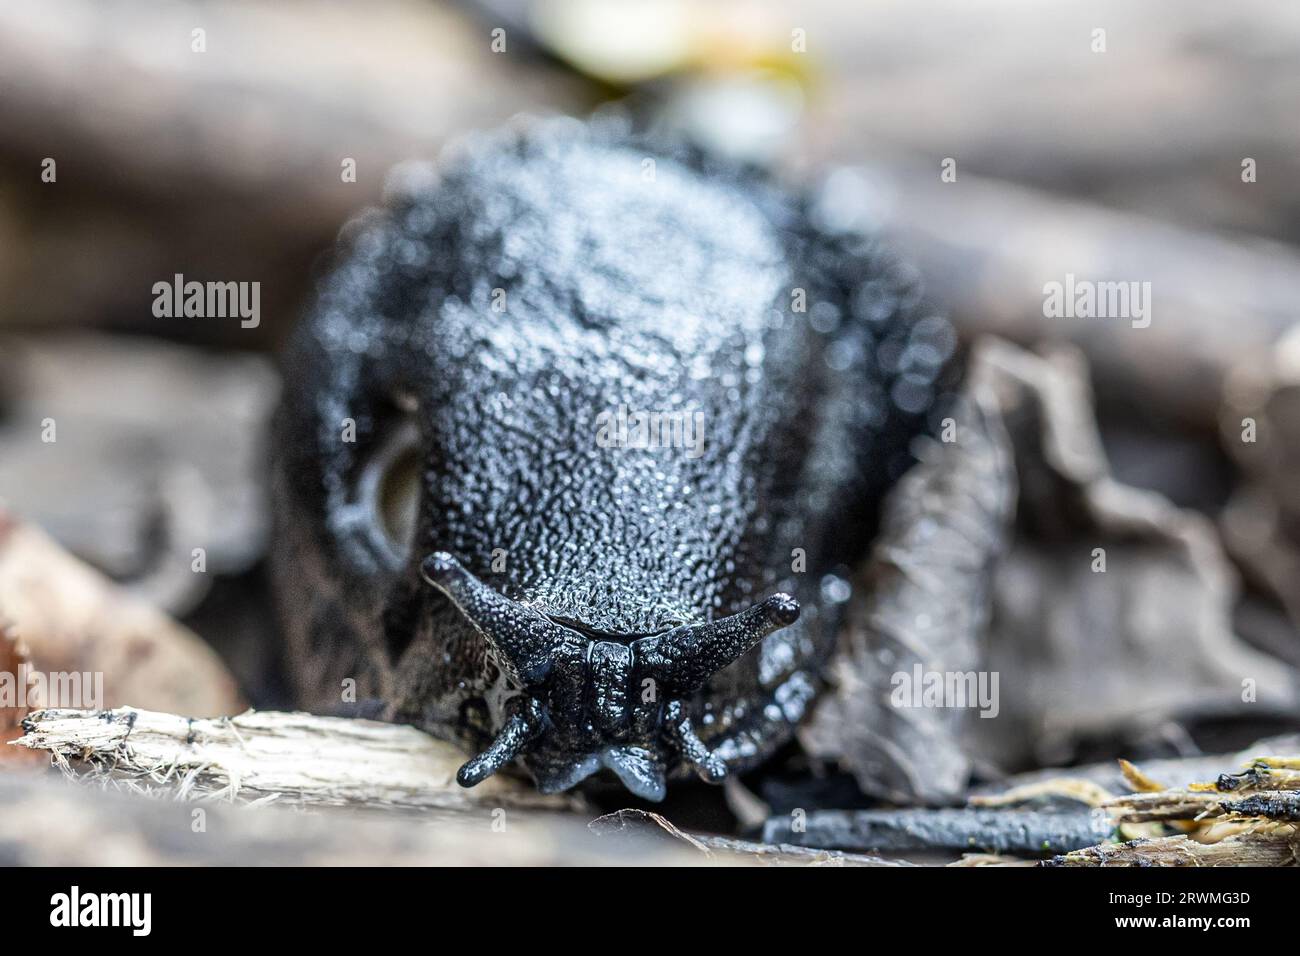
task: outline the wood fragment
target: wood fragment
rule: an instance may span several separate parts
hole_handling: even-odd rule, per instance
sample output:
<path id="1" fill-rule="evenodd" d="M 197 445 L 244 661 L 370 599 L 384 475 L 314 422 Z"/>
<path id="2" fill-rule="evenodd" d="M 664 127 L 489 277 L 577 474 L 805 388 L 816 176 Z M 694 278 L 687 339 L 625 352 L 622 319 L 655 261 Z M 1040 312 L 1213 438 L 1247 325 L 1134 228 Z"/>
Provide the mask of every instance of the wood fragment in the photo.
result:
<path id="1" fill-rule="evenodd" d="M 588 828 L 591 832 L 601 836 L 634 834 L 642 836 L 647 835 L 663 835 L 684 843 L 706 856 L 710 855 L 710 850 L 702 841 L 678 828 L 662 814 L 636 809 L 623 809 L 597 818 L 588 824 Z"/>
<path id="2" fill-rule="evenodd" d="M 1040 861 L 1034 860 L 1028 860 L 1013 856 L 996 854 L 976 853 L 966 853 L 958 860 L 947 865 L 951 867 L 961 868 L 984 867 L 1018 867 L 1035 866 Z"/>
<path id="3" fill-rule="evenodd" d="M 1063 854 L 1041 863 L 1045 866 L 1162 866 L 1185 867 L 1228 866 L 1293 866 L 1300 863 L 1300 833 L 1273 838 L 1269 834 L 1251 832 L 1231 836 L 1215 843 L 1205 844 L 1184 836 L 1176 836 L 1089 847 Z"/>
<path id="4" fill-rule="evenodd" d="M 878 856 L 806 847 L 789 844 L 768 844 L 717 836 L 704 836 L 699 837 L 715 856 L 732 856 L 765 866 L 891 867 L 907 867 L 915 865 L 906 861 L 890 859 Z"/>
<path id="5" fill-rule="evenodd" d="M 545 809 L 576 809 L 583 803 L 576 795 L 542 796 L 529 783 L 501 774 L 470 790 L 455 783 L 455 773 L 466 757 L 453 746 L 409 726 L 295 713 L 249 711 L 232 718 L 196 719 L 126 707 L 109 711 L 42 710 L 25 720 L 25 734 L 15 745 L 50 752 L 61 766 L 121 788 L 164 792 L 187 800 L 272 801 L 310 806 L 352 806 L 419 810 L 509 806 Z"/>
<path id="6" fill-rule="evenodd" d="M 1218 815 L 1219 798 L 1212 794 L 1203 794 L 1182 790 L 1166 790 L 1157 792 L 1146 792 L 1115 798 L 1102 806 L 1118 822 L 1138 822 L 1188 820 L 1207 814 Z"/>

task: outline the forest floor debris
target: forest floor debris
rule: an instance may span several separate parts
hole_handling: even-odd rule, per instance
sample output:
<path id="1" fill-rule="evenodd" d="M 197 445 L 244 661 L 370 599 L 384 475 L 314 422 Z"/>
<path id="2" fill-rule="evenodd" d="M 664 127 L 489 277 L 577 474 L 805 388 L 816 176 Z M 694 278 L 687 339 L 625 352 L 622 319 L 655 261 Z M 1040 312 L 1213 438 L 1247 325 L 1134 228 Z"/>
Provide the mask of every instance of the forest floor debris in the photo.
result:
<path id="1" fill-rule="evenodd" d="M 109 711 L 43 710 L 24 720 L 25 734 L 16 745 L 50 752 L 55 762 L 75 775 L 119 789 L 157 791 L 193 800 L 272 801 L 303 806 L 335 806 L 419 810 L 513 807 L 570 811 L 583 805 L 576 794 L 546 796 L 519 780 L 501 774 L 470 790 L 455 784 L 455 773 L 465 758 L 459 750 L 410 726 L 294 713 L 249 711 L 231 718 L 197 719 L 125 707 Z"/>
<path id="2" fill-rule="evenodd" d="M 1297 865 L 1300 856 L 1300 756 L 1275 753 L 1245 759 L 1219 758 L 1220 773 L 1209 781 L 1168 788 L 1149 771 L 1121 761 L 1120 777 L 1133 793 L 1118 795 L 1096 780 L 1060 774 L 1006 788 L 1000 794 L 973 794 L 968 808 L 820 810 L 768 818 L 761 842 L 684 831 L 660 814 L 629 808 L 597 818 L 583 830 L 614 844 L 630 840 L 621 858 L 642 860 L 665 841 L 689 852 L 677 862 L 728 864 L 870 866 L 906 865 L 920 854 L 964 854 L 955 865 L 1019 865 L 1036 860 L 1051 866 L 1175 865 L 1180 866 Z M 324 812 L 359 809 L 427 812 L 399 816 L 489 828 L 508 812 L 552 820 L 561 828 L 586 816 L 586 802 L 577 795 L 542 796 L 524 782 L 503 775 L 469 791 L 456 786 L 453 776 L 463 757 L 455 748 L 410 727 L 363 720 L 251 711 L 234 718 L 194 719 L 128 708 L 107 711 L 44 710 L 26 717 L 23 737 L 8 746 L 49 753 L 69 777 L 110 790 L 197 804 L 275 805 Z"/>

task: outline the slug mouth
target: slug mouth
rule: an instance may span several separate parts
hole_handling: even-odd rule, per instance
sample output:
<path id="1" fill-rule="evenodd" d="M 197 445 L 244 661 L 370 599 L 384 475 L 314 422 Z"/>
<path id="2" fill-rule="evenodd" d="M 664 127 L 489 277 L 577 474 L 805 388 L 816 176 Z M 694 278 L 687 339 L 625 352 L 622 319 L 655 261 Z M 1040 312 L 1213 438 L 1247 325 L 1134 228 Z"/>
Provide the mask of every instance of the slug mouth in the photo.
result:
<path id="1" fill-rule="evenodd" d="M 422 577 L 446 596 L 484 638 L 499 665 L 521 690 L 493 744 L 460 769 L 458 781 L 471 787 L 523 754 L 535 758 L 528 764 L 545 789 L 565 789 L 602 766 L 610 767 L 634 793 L 649 799 L 663 799 L 665 755 L 672 750 L 705 780 L 718 783 L 727 773 L 726 764 L 703 744 L 692 727 L 688 703 L 718 671 L 732 663 L 767 636 L 797 621 L 800 609 L 794 598 L 780 592 L 741 612 L 706 623 L 685 624 L 646 634 L 607 634 L 564 620 L 555 620 L 486 586 L 449 554 L 436 551 L 421 564 Z"/>

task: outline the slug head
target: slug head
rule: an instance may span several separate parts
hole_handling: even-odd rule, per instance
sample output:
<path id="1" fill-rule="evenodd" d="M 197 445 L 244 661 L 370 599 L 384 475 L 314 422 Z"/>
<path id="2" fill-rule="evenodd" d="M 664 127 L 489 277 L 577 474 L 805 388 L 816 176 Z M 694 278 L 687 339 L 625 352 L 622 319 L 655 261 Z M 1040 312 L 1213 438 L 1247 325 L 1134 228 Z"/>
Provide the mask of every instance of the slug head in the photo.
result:
<path id="1" fill-rule="evenodd" d="M 688 703 L 714 673 L 736 660 L 766 636 L 796 621 L 800 606 L 787 594 L 777 594 L 740 613 L 708 623 L 682 626 L 628 640 L 587 636 L 489 588 L 446 552 L 435 552 L 422 561 L 422 576 L 456 606 L 489 645 L 500 668 L 521 691 L 507 703 L 505 722 L 488 748 L 463 766 L 457 776 L 461 786 L 473 786 L 521 756 L 545 793 L 567 789 L 602 767 L 612 770 L 630 791 L 644 799 L 661 800 L 666 790 L 665 773 L 672 761 L 679 760 L 692 767 L 703 780 L 717 783 L 727 774 L 726 763 L 704 745 L 693 729 Z"/>

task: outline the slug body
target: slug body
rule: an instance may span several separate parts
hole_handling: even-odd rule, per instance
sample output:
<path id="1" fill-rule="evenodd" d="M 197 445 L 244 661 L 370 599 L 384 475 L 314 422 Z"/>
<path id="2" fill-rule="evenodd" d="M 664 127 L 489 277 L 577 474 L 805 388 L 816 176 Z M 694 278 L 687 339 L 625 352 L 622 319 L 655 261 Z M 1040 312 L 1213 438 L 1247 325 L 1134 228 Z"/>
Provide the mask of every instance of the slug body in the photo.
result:
<path id="1" fill-rule="evenodd" d="M 518 759 L 543 791 L 560 791 L 606 769 L 639 797 L 662 799 L 668 779 L 694 774 L 711 781 L 755 765 L 788 739 L 819 689 L 845 587 L 836 574 L 864 553 L 881 494 L 908 465 L 908 442 L 923 428 L 953 343 L 949 325 L 922 312 L 914 283 L 869 237 L 818 229 L 809 203 L 754 177 L 681 153 L 653 151 L 624 131 L 551 120 L 468 143 L 435 174 L 424 168 L 397 178 L 384 209 L 363 216 L 345 233 L 340 258 L 286 354 L 286 395 L 276 423 L 274 572 L 295 687 L 304 707 L 334 710 L 350 691 L 377 716 L 418 725 L 474 754 L 459 776 L 469 786 Z"/>

